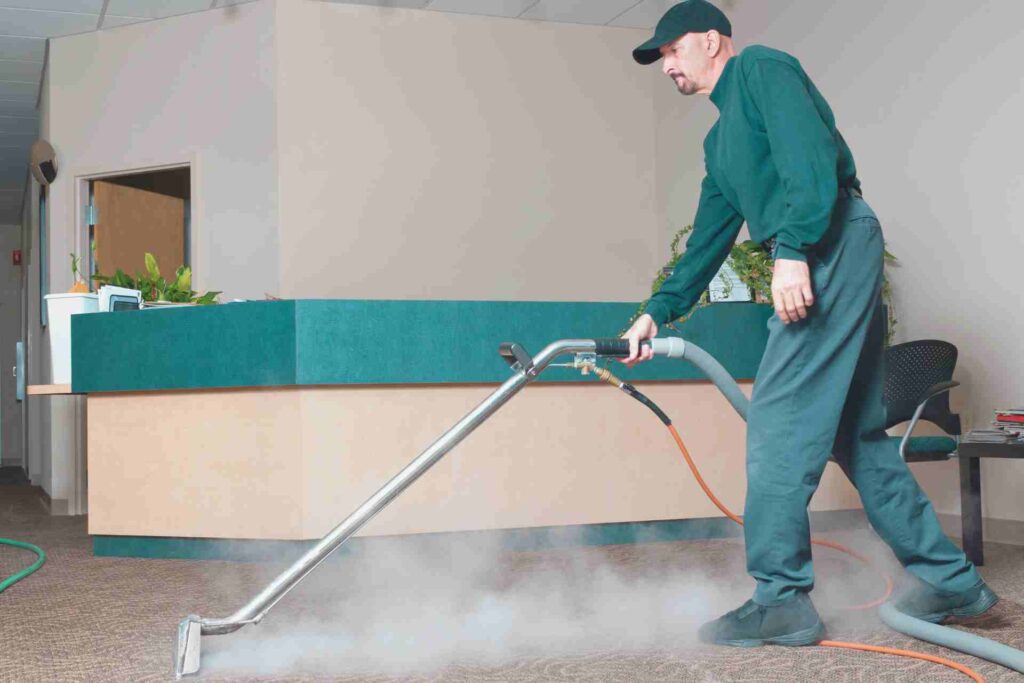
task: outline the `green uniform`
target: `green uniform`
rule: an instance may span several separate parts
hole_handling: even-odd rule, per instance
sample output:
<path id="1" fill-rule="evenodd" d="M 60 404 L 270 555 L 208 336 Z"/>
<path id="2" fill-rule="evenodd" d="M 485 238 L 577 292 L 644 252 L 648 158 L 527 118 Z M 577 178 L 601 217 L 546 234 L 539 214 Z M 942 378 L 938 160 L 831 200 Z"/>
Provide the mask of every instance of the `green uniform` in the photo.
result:
<path id="1" fill-rule="evenodd" d="M 885 411 L 882 399 L 885 322 L 881 306 L 883 239 L 878 219 L 860 195 L 853 157 L 835 126 L 833 114 L 796 59 L 784 53 L 754 45 L 728 61 L 711 96 L 721 115 L 703 143 L 707 171 L 691 238 L 674 272 L 645 308 L 660 326 L 690 310 L 723 262 L 745 220 L 754 241 L 774 240 L 774 257 L 808 261 L 815 299 L 806 319 L 785 325 L 776 315 L 768 321 L 769 339 L 754 385 L 748 419 L 745 535 L 749 573 L 758 581 L 753 600 L 763 605 L 777 604 L 813 587 L 807 505 L 832 454 L 857 488 L 870 522 L 907 569 L 941 591 L 965 591 L 980 579 L 974 567 L 942 531 L 930 504 L 884 431 Z"/>

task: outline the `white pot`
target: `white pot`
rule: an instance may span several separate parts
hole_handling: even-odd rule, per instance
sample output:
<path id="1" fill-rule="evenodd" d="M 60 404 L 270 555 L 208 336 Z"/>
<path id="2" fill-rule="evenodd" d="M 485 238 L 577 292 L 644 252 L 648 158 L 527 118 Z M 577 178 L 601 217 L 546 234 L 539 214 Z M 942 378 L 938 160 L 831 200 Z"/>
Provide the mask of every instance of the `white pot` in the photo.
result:
<path id="1" fill-rule="evenodd" d="M 98 295 L 91 293 L 66 293 L 64 294 L 50 294 L 45 296 L 48 320 L 51 356 L 52 384 L 71 384 L 71 316 L 75 314 L 98 312 Z"/>
<path id="2" fill-rule="evenodd" d="M 709 287 L 709 298 L 711 302 L 742 302 L 751 301 L 751 293 L 726 260 L 722 265 Z"/>

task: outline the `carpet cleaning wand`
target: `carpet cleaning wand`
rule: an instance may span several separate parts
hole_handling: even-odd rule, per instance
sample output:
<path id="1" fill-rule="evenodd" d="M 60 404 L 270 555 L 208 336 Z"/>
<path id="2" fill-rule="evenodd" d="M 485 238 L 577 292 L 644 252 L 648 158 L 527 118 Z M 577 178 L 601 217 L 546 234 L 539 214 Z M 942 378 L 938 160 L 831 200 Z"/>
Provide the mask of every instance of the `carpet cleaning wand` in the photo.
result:
<path id="1" fill-rule="evenodd" d="M 597 370 L 597 359 L 610 357 L 621 358 L 629 355 L 628 341 L 619 339 L 569 339 L 552 342 L 533 358 L 520 344 L 507 342 L 500 345 L 499 353 L 511 367 L 513 375 L 496 390 L 440 437 L 247 603 L 230 616 L 222 618 L 206 618 L 191 614 L 179 624 L 175 660 L 176 678 L 199 672 L 201 636 L 232 633 L 246 625 L 259 623 L 274 605 L 332 553 L 481 424 L 485 421 L 559 357 L 573 354 L 573 367 Z M 739 414 L 745 418 L 749 401 L 726 370 L 703 350 L 678 338 L 664 338 L 647 341 L 655 356 L 688 360 L 698 366 L 715 383 Z M 989 659 L 1024 672 L 1024 653 L 989 641 L 983 641 L 999 651 L 984 649 L 966 637 L 983 640 L 954 630 L 919 622 L 923 626 L 949 633 L 944 645 Z M 655 410 L 670 428 L 699 481 L 703 481 L 685 450 L 685 446 L 663 412 Z M 629 393 L 653 409 L 657 407 L 632 387 Z M 897 629 L 915 637 L 920 637 L 904 622 Z M 720 509 L 736 521 L 741 521 L 719 503 Z M 962 670 L 961 666 L 948 662 L 940 662 Z M 706 492 L 711 495 L 710 490 L 702 483 Z"/>
<path id="2" fill-rule="evenodd" d="M 191 614 L 179 623 L 175 655 L 175 672 L 177 678 L 198 672 L 201 658 L 201 636 L 233 633 L 247 624 L 258 624 L 274 605 L 350 537 L 442 458 L 448 452 L 528 384 L 559 357 L 571 354 L 586 359 L 588 364 L 600 357 L 623 357 L 622 340 L 569 339 L 553 342 L 532 358 L 520 344 L 507 342 L 500 345 L 499 352 L 512 369 L 513 375 L 496 390 L 418 456 L 247 603 L 230 616 L 222 618 L 207 618 Z M 650 344 L 656 355 L 681 358 L 682 340 L 659 339 Z"/>

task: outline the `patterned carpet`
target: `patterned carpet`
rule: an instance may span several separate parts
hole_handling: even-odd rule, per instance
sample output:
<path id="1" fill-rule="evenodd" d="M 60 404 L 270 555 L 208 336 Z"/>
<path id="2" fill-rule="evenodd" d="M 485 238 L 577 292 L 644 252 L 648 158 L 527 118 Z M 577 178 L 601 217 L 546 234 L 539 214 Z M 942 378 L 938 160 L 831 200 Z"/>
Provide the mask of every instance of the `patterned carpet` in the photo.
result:
<path id="1" fill-rule="evenodd" d="M 202 681 L 623 681 L 775 682 L 844 681 L 966 681 L 962 674 L 930 663 L 823 648 L 709 648 L 695 643 L 694 632 L 701 621 L 741 602 L 751 592 L 738 539 L 560 549 L 524 553 L 505 552 L 476 543 L 459 548 L 389 543 L 327 562 L 278 605 L 261 625 L 224 636 L 204 637 Z M 239 607 L 284 565 L 237 562 L 93 558 L 84 519 L 46 516 L 35 489 L 0 485 L 0 536 L 33 542 L 47 550 L 48 562 L 40 571 L 0 595 L 0 681 L 173 681 L 172 655 L 177 622 L 188 613 L 225 617 Z M 873 574 L 825 551 L 815 554 L 819 580 L 813 595 L 834 640 L 851 640 L 947 656 L 980 672 L 989 681 L 1016 681 L 1022 677 L 993 664 L 917 642 L 886 630 L 871 613 L 846 611 L 841 605 L 870 599 L 878 587 Z M 1024 646 L 1024 548 L 987 544 L 984 577 L 1004 599 L 989 615 L 957 626 L 1018 647 Z M 892 570 L 891 558 L 862 530 L 828 535 L 879 557 Z M 32 561 L 29 553 L 0 545 L 0 577 L 6 577 Z"/>

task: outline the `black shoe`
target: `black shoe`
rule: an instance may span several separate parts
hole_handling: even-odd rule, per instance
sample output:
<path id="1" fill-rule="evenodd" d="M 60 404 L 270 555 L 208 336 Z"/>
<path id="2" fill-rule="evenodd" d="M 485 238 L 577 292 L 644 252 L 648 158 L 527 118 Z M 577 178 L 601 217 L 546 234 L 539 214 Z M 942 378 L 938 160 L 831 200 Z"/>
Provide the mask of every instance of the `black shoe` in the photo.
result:
<path id="1" fill-rule="evenodd" d="M 790 646 L 802 646 L 815 644 L 825 637 L 825 629 L 809 597 L 804 593 L 798 593 L 795 597 L 779 605 L 766 607 L 749 600 L 740 607 L 711 622 L 704 624 L 699 631 L 700 640 L 706 643 L 739 647 L 753 647 L 767 644 Z"/>
<path id="2" fill-rule="evenodd" d="M 958 593 L 943 592 L 920 580 L 914 578 L 914 585 L 897 596 L 893 602 L 893 606 L 902 613 L 932 623 L 939 623 L 950 617 L 973 617 L 981 615 L 997 603 L 1000 598 L 981 580 L 969 589 Z"/>

